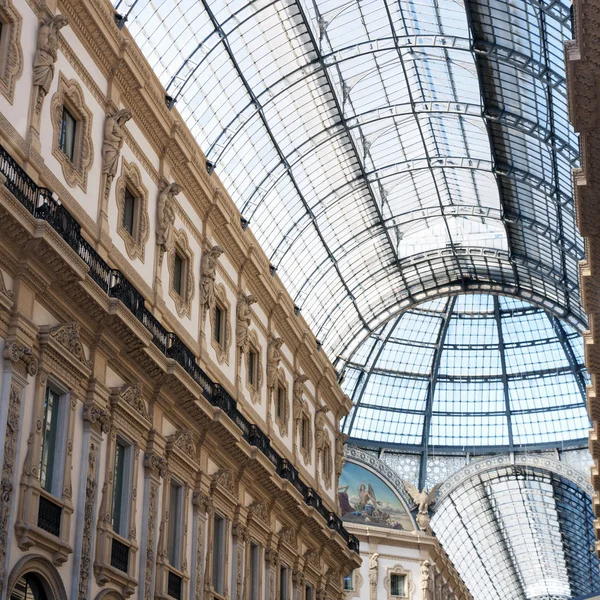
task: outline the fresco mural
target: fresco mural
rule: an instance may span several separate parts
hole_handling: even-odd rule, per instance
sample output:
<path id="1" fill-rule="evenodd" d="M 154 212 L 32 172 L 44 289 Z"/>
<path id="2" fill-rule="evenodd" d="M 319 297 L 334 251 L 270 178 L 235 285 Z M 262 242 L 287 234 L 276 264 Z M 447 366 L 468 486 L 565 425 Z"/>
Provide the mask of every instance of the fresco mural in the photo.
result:
<path id="1" fill-rule="evenodd" d="M 338 495 L 342 516 L 345 521 L 403 530 L 414 530 L 411 520 L 404 506 L 393 490 L 376 475 L 370 471 L 354 463 L 347 461 L 344 466 L 339 482 Z"/>

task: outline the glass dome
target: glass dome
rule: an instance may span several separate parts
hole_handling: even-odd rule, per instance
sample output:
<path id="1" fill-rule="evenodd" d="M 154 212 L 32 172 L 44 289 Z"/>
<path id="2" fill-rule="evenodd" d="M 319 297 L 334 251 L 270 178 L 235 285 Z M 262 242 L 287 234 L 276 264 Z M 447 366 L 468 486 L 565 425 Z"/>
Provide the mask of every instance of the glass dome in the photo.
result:
<path id="1" fill-rule="evenodd" d="M 353 409 L 343 423 L 343 429 L 353 443 L 380 447 L 401 446 L 406 449 L 436 451 L 477 451 L 555 446 L 562 447 L 586 444 L 589 421 L 585 404 L 586 375 L 583 363 L 583 343 L 579 332 L 540 307 L 509 297 L 486 294 L 464 294 L 424 303 L 391 320 L 365 340 L 344 367 L 342 386 L 353 402 Z"/>

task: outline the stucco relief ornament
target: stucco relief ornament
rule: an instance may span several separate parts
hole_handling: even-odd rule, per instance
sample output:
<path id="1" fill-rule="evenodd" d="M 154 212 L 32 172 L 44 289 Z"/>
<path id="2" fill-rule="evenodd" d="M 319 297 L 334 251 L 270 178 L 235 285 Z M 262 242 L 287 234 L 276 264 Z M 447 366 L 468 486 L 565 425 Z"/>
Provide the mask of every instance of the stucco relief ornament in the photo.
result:
<path id="1" fill-rule="evenodd" d="M 104 196 L 107 197 L 113 180 L 117 171 L 119 157 L 122 149 L 125 132 L 123 128 L 126 122 L 132 117 L 131 112 L 127 109 L 122 109 L 107 117 L 104 128 L 104 139 L 102 149 L 102 174 L 106 176 Z"/>
<path id="2" fill-rule="evenodd" d="M 441 486 L 441 482 L 437 484 L 428 492 L 424 489 L 419 492 L 418 488 L 408 481 L 403 480 L 405 488 L 415 503 L 418 507 L 418 512 L 416 520 L 421 530 L 426 530 L 429 526 L 430 521 L 429 512 L 429 508 L 434 502 L 438 490 Z"/>
<path id="3" fill-rule="evenodd" d="M 215 288 L 217 261 L 223 251 L 220 246 L 216 245 L 203 254 L 201 265 L 201 281 L 202 297 L 203 319 L 204 320 L 206 313 L 210 311 L 215 305 Z"/>
<path id="4" fill-rule="evenodd" d="M 281 349 L 283 342 L 282 338 L 276 337 L 269 343 L 267 351 L 267 387 L 271 390 L 276 387 L 278 379 L 278 368 L 283 356 Z"/>
<path id="5" fill-rule="evenodd" d="M 317 407 L 315 414 L 315 442 L 317 450 L 321 450 L 323 447 L 325 431 L 325 425 L 326 419 L 325 415 L 329 412 L 329 408 L 325 405 L 321 405 Z"/>
<path id="6" fill-rule="evenodd" d="M 45 19 L 40 25 L 37 37 L 37 45 L 33 63 L 33 85 L 37 86 L 36 113 L 40 113 L 45 96 L 48 94 L 53 80 L 59 42 L 58 34 L 61 29 L 69 24 L 69 18 L 59 14 Z"/>
<path id="7" fill-rule="evenodd" d="M 296 425 L 298 425 L 302 417 L 302 413 L 305 402 L 303 397 L 305 390 L 305 382 L 310 378 L 303 374 L 295 378 L 293 392 L 293 418 Z"/>
<path id="8" fill-rule="evenodd" d="M 180 193 L 181 189 L 179 185 L 174 182 L 165 186 L 159 194 L 157 206 L 157 218 L 156 241 L 160 248 L 159 255 L 159 264 L 162 264 L 162 258 L 165 252 L 167 252 L 172 248 L 174 241 L 174 233 L 175 211 L 174 206 L 175 202 L 174 197 Z"/>
<path id="9" fill-rule="evenodd" d="M 246 352 L 248 344 L 248 331 L 251 324 L 252 314 L 250 306 L 256 302 L 256 299 L 250 294 L 247 295 L 240 293 L 238 300 L 236 311 L 236 342 L 237 346 L 240 350 L 240 354 Z"/>

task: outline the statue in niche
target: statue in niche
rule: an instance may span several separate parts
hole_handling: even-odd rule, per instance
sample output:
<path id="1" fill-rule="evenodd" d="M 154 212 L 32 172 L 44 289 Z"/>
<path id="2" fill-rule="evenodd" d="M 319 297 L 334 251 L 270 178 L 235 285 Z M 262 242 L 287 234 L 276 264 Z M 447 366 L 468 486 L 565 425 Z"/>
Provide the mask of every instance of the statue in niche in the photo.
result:
<path id="1" fill-rule="evenodd" d="M 283 356 L 281 348 L 283 341 L 280 337 L 275 338 L 269 343 L 267 351 L 267 387 L 272 390 L 276 387 L 278 379 L 278 368 Z"/>
<path id="2" fill-rule="evenodd" d="M 175 196 L 180 193 L 181 189 L 177 183 L 172 183 L 165 186 L 160 193 L 158 198 L 157 215 L 156 241 L 160 248 L 159 260 L 162 261 L 162 255 L 166 252 L 170 250 L 173 244 L 173 231 L 175 219 L 174 200 Z"/>
<path id="3" fill-rule="evenodd" d="M 417 487 L 407 481 L 403 481 L 405 488 L 415 503 L 418 507 L 417 522 L 421 530 L 426 530 L 430 523 L 429 508 L 433 503 L 438 490 L 441 485 L 440 483 L 436 484 L 428 493 L 425 489 L 419 491 Z"/>
<path id="4" fill-rule="evenodd" d="M 122 109 L 113 114 L 108 116 L 105 123 L 104 132 L 104 139 L 102 149 L 102 174 L 106 175 L 105 192 L 105 197 L 107 197 L 113 180 L 117 172 L 118 162 L 123 144 L 124 136 L 124 132 L 123 128 L 126 122 L 132 117 L 131 112 L 127 109 Z"/>
<path id="5" fill-rule="evenodd" d="M 59 42 L 58 34 L 61 29 L 69 24 L 69 19 L 65 16 L 59 14 L 47 18 L 42 22 L 38 31 L 37 40 L 37 45 L 33 63 L 33 85 L 37 87 L 36 113 L 40 113 L 44 98 L 49 92 L 54 76 L 56 62 Z"/>
<path id="6" fill-rule="evenodd" d="M 215 288 L 217 261 L 223 251 L 220 246 L 216 245 L 203 254 L 201 265 L 201 279 L 202 297 L 204 315 L 214 307 L 215 303 Z"/>
<path id="7" fill-rule="evenodd" d="M 239 294 L 236 312 L 237 319 L 236 326 L 236 334 L 237 346 L 240 350 L 240 354 L 246 352 L 248 344 L 248 331 L 251 324 L 252 313 L 250 307 L 257 300 L 250 294 L 246 295 L 242 293 Z"/>
<path id="8" fill-rule="evenodd" d="M 421 564 L 420 571 L 420 576 L 421 596 L 422 600 L 431 600 L 431 564 L 427 559 Z"/>
<path id="9" fill-rule="evenodd" d="M 315 415 L 315 440 L 316 448 L 320 450 L 323 448 L 325 429 L 325 425 L 326 419 L 325 415 L 329 412 L 329 408 L 325 405 L 321 405 L 317 407 Z"/>
<path id="10" fill-rule="evenodd" d="M 309 379 L 307 375 L 302 374 L 297 377 L 294 382 L 293 393 L 293 418 L 297 427 L 302 417 L 303 408 L 305 404 L 305 401 L 303 397 L 305 390 L 305 382 Z"/>

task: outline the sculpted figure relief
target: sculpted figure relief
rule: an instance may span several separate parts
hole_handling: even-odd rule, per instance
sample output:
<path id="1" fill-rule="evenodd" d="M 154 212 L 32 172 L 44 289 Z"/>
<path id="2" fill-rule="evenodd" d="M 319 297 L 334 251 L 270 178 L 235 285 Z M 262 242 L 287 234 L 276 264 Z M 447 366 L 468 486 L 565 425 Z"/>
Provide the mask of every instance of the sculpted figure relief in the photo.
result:
<path id="1" fill-rule="evenodd" d="M 371 586 L 376 586 L 378 581 L 378 563 L 379 553 L 375 553 L 370 556 L 369 561 L 369 582 Z"/>
<path id="2" fill-rule="evenodd" d="M 335 467 L 336 477 L 338 480 L 341 475 L 344 463 L 345 463 L 344 445 L 348 436 L 340 432 L 336 433 L 335 448 Z"/>
<path id="3" fill-rule="evenodd" d="M 204 315 L 214 307 L 215 301 L 215 292 L 216 270 L 218 259 L 223 252 L 219 245 L 215 245 L 203 255 L 201 263 L 201 281 Z"/>
<path id="4" fill-rule="evenodd" d="M 305 383 L 309 377 L 303 374 L 295 378 L 293 390 L 293 418 L 296 425 L 298 425 L 302 417 L 302 412 L 305 402 L 303 397 L 305 390 Z"/>
<path id="5" fill-rule="evenodd" d="M 37 44 L 33 65 L 33 85 L 38 87 L 38 94 L 36 104 L 36 113 L 40 112 L 44 98 L 49 92 L 54 75 L 54 66 L 57 59 L 57 54 L 59 42 L 58 34 L 61 29 L 69 24 L 68 18 L 62 15 L 55 16 L 46 18 L 41 24 L 38 31 Z"/>
<path id="6" fill-rule="evenodd" d="M 252 315 L 250 307 L 257 300 L 250 294 L 246 295 L 242 293 L 239 295 L 236 312 L 237 317 L 236 328 L 236 335 L 237 345 L 240 350 L 240 353 L 244 353 L 247 349 L 248 343 L 248 332 L 251 322 Z"/>
<path id="7" fill-rule="evenodd" d="M 278 337 L 273 339 L 268 345 L 267 354 L 267 388 L 272 389 L 276 388 L 278 377 L 278 370 L 280 362 L 283 356 L 281 349 L 283 343 L 282 339 Z"/>
<path id="8" fill-rule="evenodd" d="M 114 114 L 107 117 L 104 129 L 104 138 L 102 150 L 102 173 L 106 175 L 105 196 L 108 194 L 112 182 L 117 171 L 118 161 L 123 144 L 124 134 L 123 126 L 132 117 L 131 112 L 127 109 L 121 109 Z"/>
<path id="9" fill-rule="evenodd" d="M 315 443 L 317 449 L 322 449 L 324 440 L 325 428 L 326 417 L 325 416 L 329 410 L 328 406 L 321 405 L 317 407 L 315 415 Z"/>
<path id="10" fill-rule="evenodd" d="M 423 600 L 431 600 L 431 597 L 430 593 L 431 589 L 431 563 L 426 559 L 421 565 L 420 570 L 421 596 Z"/>
<path id="11" fill-rule="evenodd" d="M 180 193 L 181 189 L 179 185 L 175 183 L 171 183 L 165 187 L 159 194 L 157 210 L 157 218 L 156 241 L 160 248 L 161 255 L 171 249 L 173 242 L 173 229 L 175 220 L 174 199 L 176 195 Z"/>
<path id="12" fill-rule="evenodd" d="M 424 489 L 419 491 L 417 487 L 407 481 L 403 481 L 405 487 L 417 506 L 418 506 L 417 523 L 422 530 L 426 530 L 429 525 L 430 520 L 429 513 L 429 508 L 433 503 L 437 492 L 441 484 L 437 484 L 428 492 Z"/>

